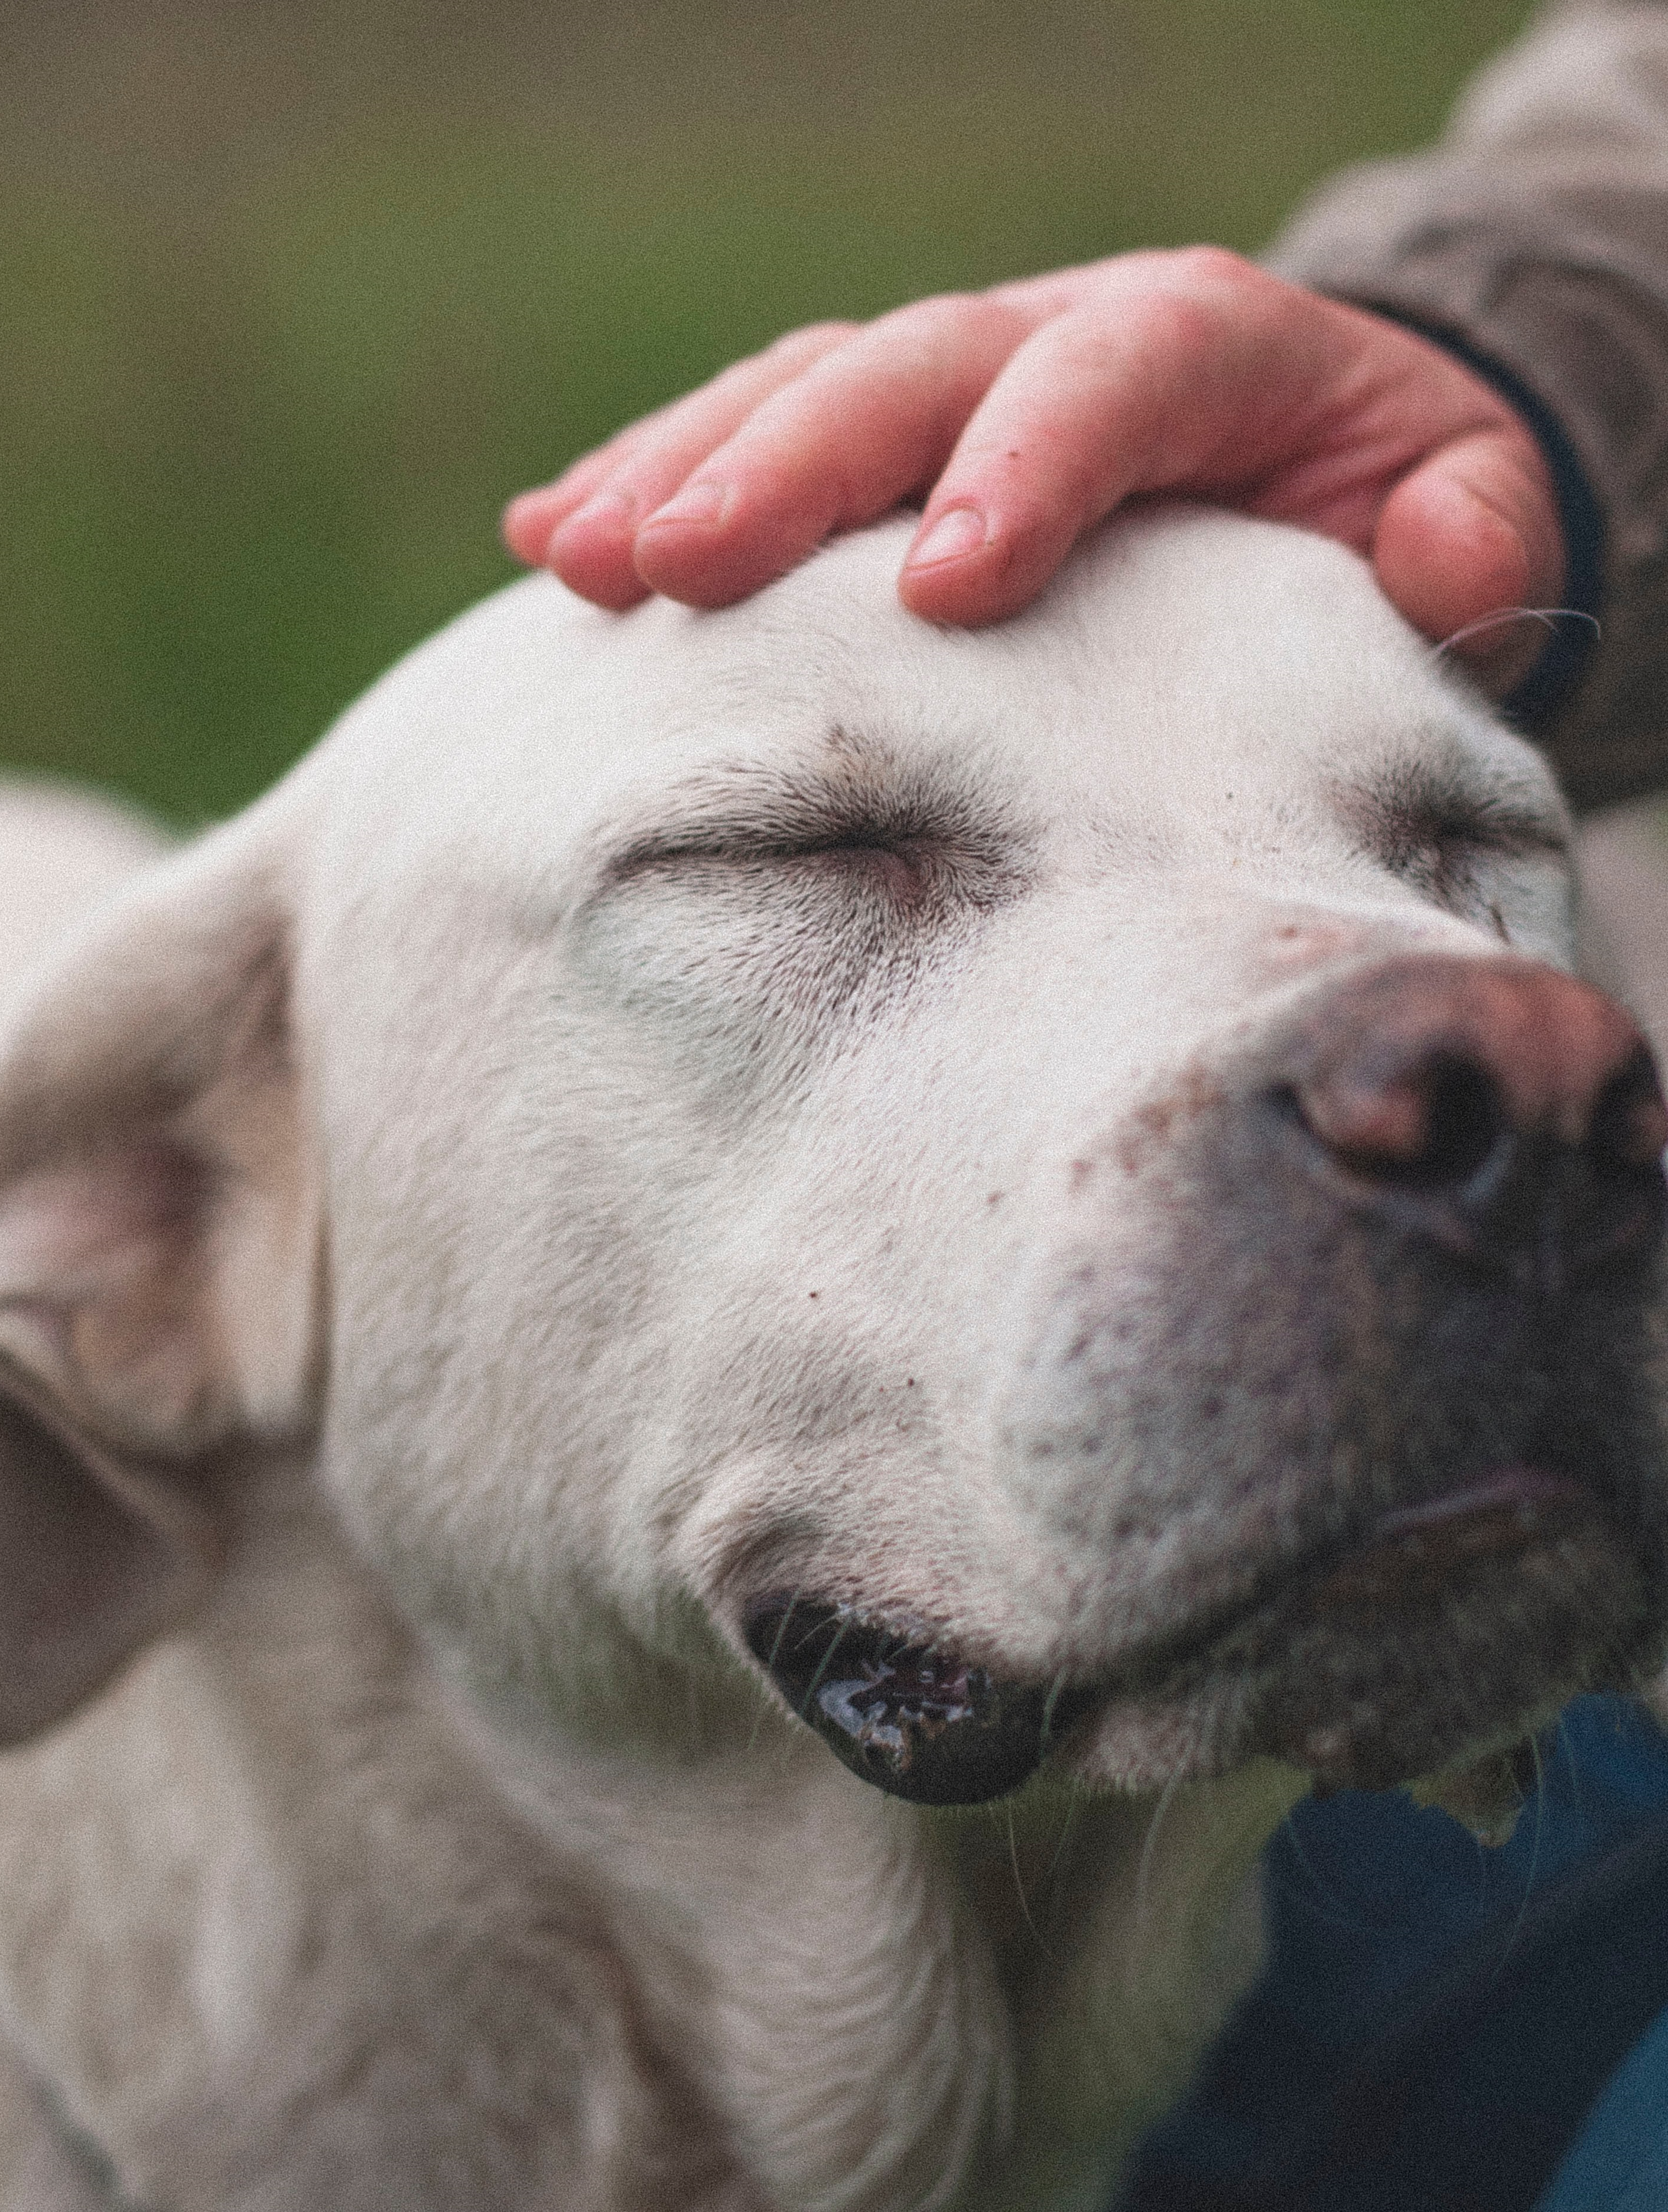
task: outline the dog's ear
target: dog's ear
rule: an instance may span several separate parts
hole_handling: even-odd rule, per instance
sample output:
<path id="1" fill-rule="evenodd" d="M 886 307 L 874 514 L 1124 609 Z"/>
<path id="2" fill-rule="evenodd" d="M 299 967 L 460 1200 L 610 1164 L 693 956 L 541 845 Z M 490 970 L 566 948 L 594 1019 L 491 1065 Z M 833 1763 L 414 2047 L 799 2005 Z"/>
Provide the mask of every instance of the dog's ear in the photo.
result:
<path id="1" fill-rule="evenodd" d="M 289 1014 L 289 936 L 274 856 L 239 824 L 143 878 L 71 945 L 0 1030 L 0 1742 L 15 1742 L 72 1710 L 149 1640 L 182 1620 L 212 1583 L 218 1549 L 217 1471 L 244 1449 L 300 1436 L 310 1420 L 316 1383 L 319 1231 L 316 1177 L 305 1138 Z"/>

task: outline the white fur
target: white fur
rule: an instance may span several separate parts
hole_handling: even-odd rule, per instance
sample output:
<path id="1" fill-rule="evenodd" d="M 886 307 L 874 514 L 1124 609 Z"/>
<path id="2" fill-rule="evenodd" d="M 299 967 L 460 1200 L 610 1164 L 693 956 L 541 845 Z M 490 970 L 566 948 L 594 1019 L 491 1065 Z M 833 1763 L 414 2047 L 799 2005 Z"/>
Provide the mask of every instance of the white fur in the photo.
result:
<path id="1" fill-rule="evenodd" d="M 0 2011 L 20 2071 L 8 2212 L 42 2203 L 39 2166 L 84 2136 L 135 2205 L 220 2212 L 709 2208 L 709 2212 L 1038 2212 L 1095 2200 L 1134 2129 L 1172 2094 L 1256 1957 L 1255 1855 L 1305 1782 L 1268 1759 L 1216 1778 L 1175 1715 L 1114 1715 L 1010 1806 L 940 1815 L 875 1793 L 776 1703 L 740 1647 L 736 1595 L 759 1577 L 880 1593 L 1022 1672 L 1090 1667 L 1132 1621 L 1163 1620 L 1188 1515 L 1142 1552 L 1114 1536 L 1128 1455 L 1064 1498 L 1005 1440 L 1080 1420 L 1049 1346 L 1053 1285 L 1083 1257 L 1073 1167 L 1142 1104 L 1253 1042 L 1330 977 L 1402 948 L 1570 957 L 1567 883 L 1545 857 L 1486 859 L 1472 910 L 1445 910 L 1368 855 L 1339 811 L 1339 781 L 1448 760 L 1559 819 L 1540 765 L 1429 660 L 1348 553 L 1276 526 L 1182 513 L 1105 533 L 1030 615 L 977 636 L 935 632 L 895 604 L 901 526 L 844 541 L 749 605 L 713 617 L 658 604 L 610 618 L 536 578 L 480 606 L 397 668 L 269 799 L 69 933 L 0 1038 L 0 1345 L 65 1425 L 118 1464 L 137 1516 L 198 1559 L 158 1641 L 70 1717 L 0 1761 Z M 916 776 L 994 817 L 1027 889 L 977 902 L 916 950 L 861 943 L 777 857 L 736 858 L 737 808 L 792 812 L 784 776 L 866 788 Z M 1137 1303 L 1164 1220 L 1164 1139 L 1096 1212 L 1095 1267 Z M 9 799 L 0 842 L 38 834 Z M 1050 1899 L 1033 1929 L 1020 1882 Z"/>

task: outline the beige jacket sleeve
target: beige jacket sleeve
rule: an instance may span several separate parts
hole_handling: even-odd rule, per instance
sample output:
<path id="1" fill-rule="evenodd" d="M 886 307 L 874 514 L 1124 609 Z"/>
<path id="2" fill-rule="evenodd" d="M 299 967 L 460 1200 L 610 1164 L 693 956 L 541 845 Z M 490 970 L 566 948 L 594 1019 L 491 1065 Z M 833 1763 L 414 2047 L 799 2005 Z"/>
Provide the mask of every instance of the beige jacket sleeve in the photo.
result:
<path id="1" fill-rule="evenodd" d="M 1604 516 L 1604 535 L 1598 606 L 1603 634 L 1575 696 L 1536 733 L 1556 759 L 1578 805 L 1595 805 L 1668 781 L 1668 0 L 1564 0 L 1537 15 L 1526 36 L 1472 80 L 1441 143 L 1428 153 L 1346 172 L 1301 211 L 1268 258 L 1286 276 L 1456 337 L 1509 372 L 1550 408 L 1567 434 Z"/>

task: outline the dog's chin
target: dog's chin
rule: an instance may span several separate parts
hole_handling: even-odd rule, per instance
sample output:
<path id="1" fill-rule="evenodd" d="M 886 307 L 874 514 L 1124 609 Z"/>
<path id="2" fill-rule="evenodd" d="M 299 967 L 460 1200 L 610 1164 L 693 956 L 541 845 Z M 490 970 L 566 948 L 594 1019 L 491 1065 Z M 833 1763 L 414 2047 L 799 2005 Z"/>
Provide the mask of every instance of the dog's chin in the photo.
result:
<path id="1" fill-rule="evenodd" d="M 1016 1679 L 947 1650 L 908 1621 L 879 1620 L 847 1604 L 763 1598 L 749 1609 L 747 1641 L 789 1701 L 853 1771 L 890 1794 L 941 1806 L 983 1802 L 1017 1789 L 1046 1760 L 1089 1786 L 1147 1789 L 1223 1772 L 1261 1754 L 1307 1771 L 1321 1789 L 1391 1787 L 1490 1757 L 1583 1689 L 1628 1686 L 1649 1662 L 1653 1587 L 1642 1553 L 1584 1485 L 1544 1469 L 1511 1466 L 1434 1498 L 1382 1513 L 1351 1545 L 1271 1572 L 1245 1599 L 1117 1659 L 1089 1680 L 1065 1673 L 1047 1682 Z"/>
<path id="2" fill-rule="evenodd" d="M 1307 1771 L 1321 1788 L 1381 1789 L 1441 1772 L 1510 1742 L 1584 1689 L 1629 1686 L 1651 1658 L 1652 1577 L 1641 1552 L 1583 1485 L 1544 1470 L 1516 1466 L 1431 1500 L 1383 1514 L 1360 1544 L 1291 1574 L 1229 1618 L 1140 1656 L 1073 1742 L 1080 1778 L 1133 1787 L 1224 1771 L 1259 1753 Z"/>

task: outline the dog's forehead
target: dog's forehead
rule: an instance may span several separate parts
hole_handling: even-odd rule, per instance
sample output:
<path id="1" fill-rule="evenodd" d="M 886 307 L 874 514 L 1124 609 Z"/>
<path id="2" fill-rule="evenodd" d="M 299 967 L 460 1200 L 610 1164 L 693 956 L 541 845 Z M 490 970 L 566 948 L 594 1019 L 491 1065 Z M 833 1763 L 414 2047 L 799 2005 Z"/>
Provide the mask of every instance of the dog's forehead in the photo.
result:
<path id="1" fill-rule="evenodd" d="M 688 760 L 812 752 L 835 732 L 902 759 L 966 749 L 1066 795 L 1193 806 L 1234 775 L 1289 799 L 1318 774 L 1330 779 L 1412 750 L 1428 757 L 1434 725 L 1464 740 L 1474 717 L 1429 653 L 1383 601 L 1363 562 L 1307 533 L 1210 512 L 1168 510 L 1119 523 L 1089 542 L 1030 612 L 992 629 L 939 629 L 906 613 L 895 589 L 909 526 L 897 523 L 844 539 L 756 599 L 713 617 L 659 604 L 625 627 L 626 692 L 639 711 L 616 730 L 613 763 L 628 781 L 630 757 L 648 771 L 648 787 Z"/>
<path id="2" fill-rule="evenodd" d="M 1032 611 L 989 630 L 941 630 L 906 613 L 895 589 L 911 526 L 902 520 L 841 539 L 751 601 L 712 614 L 655 600 L 622 618 L 582 606 L 544 577 L 499 594 L 411 658 L 348 718 L 345 768 L 372 784 L 380 852 L 470 848 L 495 872 L 549 866 L 604 831 L 646 828 L 709 767 L 816 766 L 834 740 L 889 761 L 957 759 L 1000 771 L 997 787 L 1032 801 L 1034 819 L 1062 830 L 1095 817 L 1187 822 L 1329 806 L 1339 789 L 1460 755 L 1521 785 L 1539 774 L 1531 756 L 1465 693 L 1381 597 L 1365 563 L 1343 548 L 1297 530 L 1208 510 L 1167 507 L 1119 520 L 1088 542 Z"/>

